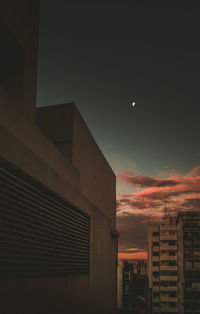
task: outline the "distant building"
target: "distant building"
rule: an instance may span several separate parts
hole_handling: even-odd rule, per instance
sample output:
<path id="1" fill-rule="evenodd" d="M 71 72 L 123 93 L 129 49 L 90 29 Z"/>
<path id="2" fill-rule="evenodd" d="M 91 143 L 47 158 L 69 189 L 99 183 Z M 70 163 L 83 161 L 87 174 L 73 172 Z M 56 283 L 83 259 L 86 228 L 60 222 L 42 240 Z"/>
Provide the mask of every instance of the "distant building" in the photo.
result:
<path id="1" fill-rule="evenodd" d="M 133 270 L 135 275 L 146 276 L 147 274 L 147 261 L 145 260 L 136 260 L 133 264 Z"/>
<path id="2" fill-rule="evenodd" d="M 150 226 L 148 234 L 148 271 L 149 293 L 149 313 L 194 313 L 198 313 L 194 310 L 199 310 L 198 306 L 200 305 L 197 300 L 200 295 L 197 288 L 200 283 L 200 234 L 199 230 L 200 220 L 200 213 L 196 212 L 194 213 L 179 213 L 178 217 L 165 216 L 161 225 L 157 226 Z M 191 293 L 192 277 L 194 280 L 195 293 Z"/>
<path id="3" fill-rule="evenodd" d="M 123 263 L 120 259 L 120 261 L 118 261 L 117 272 L 117 308 L 119 308 L 119 309 L 123 307 L 123 301 L 122 299 L 123 295 L 122 290 L 123 274 Z"/>
<path id="4" fill-rule="evenodd" d="M 119 261 L 118 268 L 118 285 L 122 284 L 118 288 L 118 302 L 118 307 L 121 307 L 125 309 L 131 309 L 136 312 L 140 310 L 144 310 L 145 307 L 147 286 L 146 265 L 146 260 L 135 260 L 131 262 L 127 260 L 122 260 L 124 261 Z"/>
<path id="5" fill-rule="evenodd" d="M 1 67 L 0 80 L 0 166 L 1 204 L 0 219 L 1 223 L 0 234 L 0 289 L 2 314 L 60 314 L 69 313 L 108 314 L 115 313 L 117 301 L 117 246 L 116 217 L 116 180 L 115 175 L 96 143 L 76 107 L 74 103 L 36 109 L 37 61 L 38 26 L 39 4 L 37 0 L 8 0 L 1 3 L 0 18 L 0 30 L 1 40 L 0 63 Z"/>
<path id="6" fill-rule="evenodd" d="M 133 263 L 129 263 L 129 262 L 125 260 L 123 261 L 122 276 L 122 286 L 123 300 L 123 304 L 124 306 L 127 302 L 127 300 L 131 294 L 129 286 L 130 286 L 130 282 L 132 281 L 133 277 Z"/>

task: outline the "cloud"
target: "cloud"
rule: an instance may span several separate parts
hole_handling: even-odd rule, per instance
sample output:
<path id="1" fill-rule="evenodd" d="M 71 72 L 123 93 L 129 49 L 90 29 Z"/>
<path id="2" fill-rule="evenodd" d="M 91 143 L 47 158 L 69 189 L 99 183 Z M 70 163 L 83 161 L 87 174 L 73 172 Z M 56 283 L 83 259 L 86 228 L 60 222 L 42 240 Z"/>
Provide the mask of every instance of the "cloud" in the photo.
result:
<path id="1" fill-rule="evenodd" d="M 147 259 L 147 253 L 145 250 L 145 252 L 129 253 L 119 253 L 118 255 L 118 259 L 123 260 L 127 259 L 128 260 L 143 259 Z"/>
<path id="2" fill-rule="evenodd" d="M 118 193 L 117 208 L 118 217 L 117 220 L 117 227 L 121 235 L 119 241 L 119 250 L 120 254 L 128 254 L 132 256 L 139 254 L 145 253 L 147 240 L 147 231 L 149 224 L 159 224 L 166 211 L 169 214 L 177 214 L 178 211 L 191 211 L 200 210 L 200 166 L 196 166 L 183 176 L 175 171 L 170 173 L 169 177 L 165 178 L 151 177 L 143 175 L 135 176 L 133 172 L 127 171 L 120 174 L 117 177 L 119 181 L 124 183 L 132 189 L 130 193 Z"/>
<path id="3" fill-rule="evenodd" d="M 131 172 L 124 172 L 124 173 L 117 175 L 117 178 L 123 182 L 130 184 L 134 187 L 161 187 L 178 185 L 180 181 L 176 181 L 171 179 L 167 179 L 153 178 L 142 175 L 137 176 L 133 176 L 133 173 Z"/>

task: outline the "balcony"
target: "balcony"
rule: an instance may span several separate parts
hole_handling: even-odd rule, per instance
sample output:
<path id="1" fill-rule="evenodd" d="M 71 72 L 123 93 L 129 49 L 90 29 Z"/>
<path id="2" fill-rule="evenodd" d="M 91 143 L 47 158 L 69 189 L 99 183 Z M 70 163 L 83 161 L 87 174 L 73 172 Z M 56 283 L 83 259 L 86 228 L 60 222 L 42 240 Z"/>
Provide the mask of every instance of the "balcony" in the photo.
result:
<path id="1" fill-rule="evenodd" d="M 167 270 L 165 271 L 177 270 L 177 266 L 169 266 L 165 265 L 167 266 L 160 266 L 160 270 Z"/>
<path id="2" fill-rule="evenodd" d="M 176 225 L 169 225 L 171 226 L 167 225 L 161 225 L 160 228 L 160 230 L 173 231 L 173 230 L 176 231 L 177 229 Z"/>
<path id="3" fill-rule="evenodd" d="M 159 272 L 159 266 L 153 266 L 152 268 L 152 272 Z"/>
<path id="4" fill-rule="evenodd" d="M 175 308 L 169 307 L 161 307 L 161 311 L 163 312 L 178 313 L 178 307 L 173 307 Z"/>
<path id="5" fill-rule="evenodd" d="M 159 261 L 159 256 L 152 256 L 152 262 L 155 261 Z"/>
<path id="6" fill-rule="evenodd" d="M 160 291 L 165 291 L 174 292 L 178 291 L 178 287 L 176 286 L 160 286 Z"/>
<path id="7" fill-rule="evenodd" d="M 159 242 L 159 237 L 157 236 L 152 236 L 152 242 Z"/>
<path id="8" fill-rule="evenodd" d="M 177 256 L 171 256 L 167 254 L 164 254 L 164 253 L 160 255 L 160 260 L 167 260 L 176 261 L 177 260 Z"/>
<path id="9" fill-rule="evenodd" d="M 162 300 L 160 301 L 174 302 L 178 302 L 178 298 L 177 297 L 163 296 L 161 295 L 160 299 Z"/>
<path id="10" fill-rule="evenodd" d="M 168 276 L 164 275 L 166 276 L 160 276 L 160 281 L 178 281 L 178 276 Z"/>
<path id="11" fill-rule="evenodd" d="M 177 240 L 177 235 L 160 235 L 160 240 Z"/>
<path id="12" fill-rule="evenodd" d="M 175 251 L 177 251 L 177 245 L 171 245 L 165 244 L 161 244 L 160 246 L 160 250 Z"/>
<path id="13" fill-rule="evenodd" d="M 159 252 L 160 249 L 159 246 L 153 246 L 152 249 L 153 252 Z"/>

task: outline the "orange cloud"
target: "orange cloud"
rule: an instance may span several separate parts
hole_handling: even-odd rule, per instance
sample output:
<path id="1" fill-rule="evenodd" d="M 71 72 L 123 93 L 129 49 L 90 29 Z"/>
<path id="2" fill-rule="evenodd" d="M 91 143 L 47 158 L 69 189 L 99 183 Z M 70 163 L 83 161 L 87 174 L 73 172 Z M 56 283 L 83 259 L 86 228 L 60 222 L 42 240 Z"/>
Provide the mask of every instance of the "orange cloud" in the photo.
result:
<path id="1" fill-rule="evenodd" d="M 118 259 L 124 260 L 125 259 L 129 260 L 136 259 L 147 259 L 147 252 L 140 252 L 136 253 L 119 253 L 118 255 Z"/>

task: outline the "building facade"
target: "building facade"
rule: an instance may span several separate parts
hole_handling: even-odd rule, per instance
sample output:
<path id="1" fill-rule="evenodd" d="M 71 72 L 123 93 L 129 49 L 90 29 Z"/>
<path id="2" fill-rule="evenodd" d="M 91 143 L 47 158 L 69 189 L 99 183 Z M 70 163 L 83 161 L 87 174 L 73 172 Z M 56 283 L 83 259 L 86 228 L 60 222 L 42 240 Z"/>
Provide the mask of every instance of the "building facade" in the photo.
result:
<path id="1" fill-rule="evenodd" d="M 198 288 L 200 272 L 199 234 L 200 214 L 197 212 L 193 213 L 179 213 L 178 217 L 172 217 L 168 215 L 163 218 L 163 223 L 158 226 L 150 226 L 148 233 L 148 266 L 149 288 L 149 313 L 200 313 L 198 299 L 199 293 Z M 191 290 L 193 286 L 194 291 Z"/>
<path id="2" fill-rule="evenodd" d="M 176 218 L 167 216 L 163 220 L 163 224 L 159 226 L 154 226 L 149 228 L 148 241 L 148 267 L 149 285 L 150 295 L 149 299 L 151 305 L 152 313 L 178 313 L 178 285 L 177 262 L 177 233 Z"/>
<path id="3" fill-rule="evenodd" d="M 179 247 L 179 257 L 180 261 L 182 261 L 179 265 L 179 313 L 200 313 L 200 212 L 184 212 L 178 214 L 177 220 L 177 224 L 179 232 L 179 239 L 178 243 Z"/>
<path id="4" fill-rule="evenodd" d="M 38 1 L 13 0 L 2 1 L 0 13 L 2 48 L 0 61 L 3 69 L 0 79 L 0 152 L 1 207 L 0 216 L 1 225 L 0 232 L 0 297 L 2 314 L 40 314 L 71 313 L 108 314 L 115 313 L 117 301 L 117 248 L 116 215 L 116 180 L 115 175 L 96 143 L 77 109 L 74 103 L 36 109 L 37 59 L 38 26 L 39 6 Z"/>

